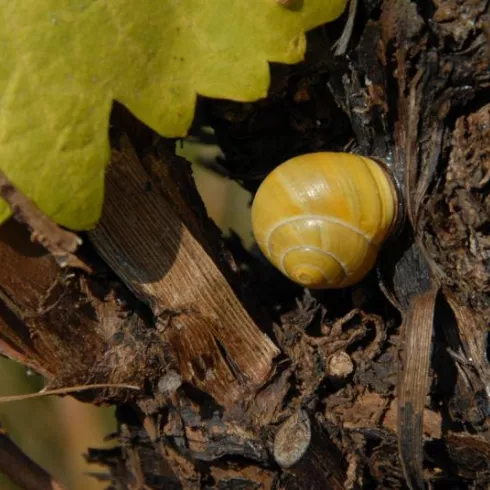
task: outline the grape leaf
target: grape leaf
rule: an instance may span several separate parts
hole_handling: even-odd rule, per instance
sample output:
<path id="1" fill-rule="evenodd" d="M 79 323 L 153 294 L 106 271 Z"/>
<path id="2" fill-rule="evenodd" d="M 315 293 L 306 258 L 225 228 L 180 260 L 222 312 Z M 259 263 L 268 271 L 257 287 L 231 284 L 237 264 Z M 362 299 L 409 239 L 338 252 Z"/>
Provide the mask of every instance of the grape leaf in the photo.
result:
<path id="1" fill-rule="evenodd" d="M 338 17 L 344 11 L 346 0 L 296 0 L 297 6 L 286 8 L 274 0 L 105 0 L 23 0 L 1 2 L 0 7 L 0 168 L 15 185 L 57 223 L 76 230 L 92 228 L 99 218 L 102 206 L 105 168 L 109 160 L 108 124 L 112 101 L 120 101 L 137 117 L 163 136 L 172 137 L 184 136 L 192 122 L 197 95 L 241 101 L 252 101 L 266 96 L 269 83 L 269 62 L 296 63 L 303 59 L 305 48 L 305 31 Z M 0 199 L 0 223 L 12 213 L 6 203 Z"/>

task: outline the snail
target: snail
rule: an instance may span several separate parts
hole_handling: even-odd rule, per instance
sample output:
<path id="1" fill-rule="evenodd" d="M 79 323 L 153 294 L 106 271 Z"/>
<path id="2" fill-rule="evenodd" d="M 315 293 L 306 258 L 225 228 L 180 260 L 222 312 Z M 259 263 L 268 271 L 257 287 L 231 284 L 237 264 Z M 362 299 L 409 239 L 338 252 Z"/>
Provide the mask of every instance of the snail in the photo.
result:
<path id="1" fill-rule="evenodd" d="M 383 243 L 400 225 L 402 199 L 395 179 L 381 162 L 355 154 L 328 152 L 320 152 L 297 156 L 288 160 L 277 167 L 263 180 L 252 203 L 252 232 L 260 249 L 272 264 L 291 280 L 305 287 L 313 289 L 334 289 L 347 287 L 361 281 L 375 264 L 379 250 Z"/>

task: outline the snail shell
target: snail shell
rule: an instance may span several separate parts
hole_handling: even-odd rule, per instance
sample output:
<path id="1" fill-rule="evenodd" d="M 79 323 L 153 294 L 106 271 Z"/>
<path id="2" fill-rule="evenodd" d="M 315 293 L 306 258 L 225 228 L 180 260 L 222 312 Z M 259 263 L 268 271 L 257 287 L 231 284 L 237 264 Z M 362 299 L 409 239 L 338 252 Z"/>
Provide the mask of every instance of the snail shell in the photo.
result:
<path id="1" fill-rule="evenodd" d="M 393 179 L 379 163 L 366 157 L 346 153 L 321 152 L 296 156 L 275 168 L 265 179 L 257 191 L 252 206 L 252 230 L 258 245 L 270 262 L 291 280 L 308 288 L 321 289 L 341 288 L 357 283 L 372 269 L 383 241 L 389 236 L 398 220 L 399 199 Z"/>

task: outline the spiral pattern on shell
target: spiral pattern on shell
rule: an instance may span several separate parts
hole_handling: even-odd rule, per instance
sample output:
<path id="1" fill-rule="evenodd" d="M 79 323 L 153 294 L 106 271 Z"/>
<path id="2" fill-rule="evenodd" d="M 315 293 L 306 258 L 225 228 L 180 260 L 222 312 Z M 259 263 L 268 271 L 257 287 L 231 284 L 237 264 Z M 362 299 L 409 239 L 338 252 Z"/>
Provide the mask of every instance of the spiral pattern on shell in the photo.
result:
<path id="1" fill-rule="evenodd" d="M 284 274 L 295 282 L 309 288 L 341 288 L 357 283 L 370 271 L 375 263 L 380 246 L 391 232 L 397 216 L 397 193 L 391 177 L 375 160 L 352 154 L 328 152 L 320 152 L 298 156 L 286 161 L 271 172 L 259 187 L 252 205 L 252 230 L 258 245 L 266 257 Z"/>

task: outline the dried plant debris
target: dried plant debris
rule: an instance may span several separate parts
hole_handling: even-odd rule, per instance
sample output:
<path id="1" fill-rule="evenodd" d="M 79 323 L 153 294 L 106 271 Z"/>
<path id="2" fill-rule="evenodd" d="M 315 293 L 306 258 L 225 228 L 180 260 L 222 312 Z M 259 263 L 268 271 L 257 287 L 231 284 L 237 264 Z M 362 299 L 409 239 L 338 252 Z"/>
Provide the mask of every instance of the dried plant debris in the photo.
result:
<path id="1" fill-rule="evenodd" d="M 429 386 L 429 371 L 435 304 L 438 291 L 435 290 L 415 298 L 404 320 L 402 327 L 403 342 L 402 347 L 402 353 L 403 363 L 401 367 L 398 388 L 398 435 L 400 456 L 405 476 L 411 489 L 424 489 L 423 458 L 423 423 L 424 409 Z"/>
<path id="2" fill-rule="evenodd" d="M 88 273 L 92 272 L 91 268 L 76 256 L 75 252 L 82 242 L 80 238 L 74 233 L 62 229 L 39 209 L 36 205 L 13 185 L 4 173 L 0 171 L 0 196 L 8 203 L 12 210 L 15 219 L 24 224 L 31 230 L 31 240 L 37 242 L 50 251 L 57 261 L 60 267 L 73 267 L 81 269 Z"/>
<path id="3" fill-rule="evenodd" d="M 490 237 L 487 231 L 490 212 L 490 155 L 488 144 L 490 137 L 490 103 L 471 114 L 457 118 L 453 132 L 447 139 L 449 155 L 448 165 L 444 175 L 437 184 L 436 190 L 429 197 L 424 215 L 428 228 L 424 238 L 425 245 L 437 263 L 445 281 L 460 291 L 483 294 L 486 299 L 482 306 L 490 309 L 490 282 L 488 256 L 490 252 Z M 467 243 L 467 247 L 461 247 L 461 243 Z"/>
<path id="4" fill-rule="evenodd" d="M 305 411 L 300 410 L 285 421 L 281 426 L 276 434 L 274 442 L 274 457 L 276 461 L 281 467 L 286 468 L 291 467 L 301 459 L 307 450 L 311 439 L 311 426 L 309 418 Z"/>

